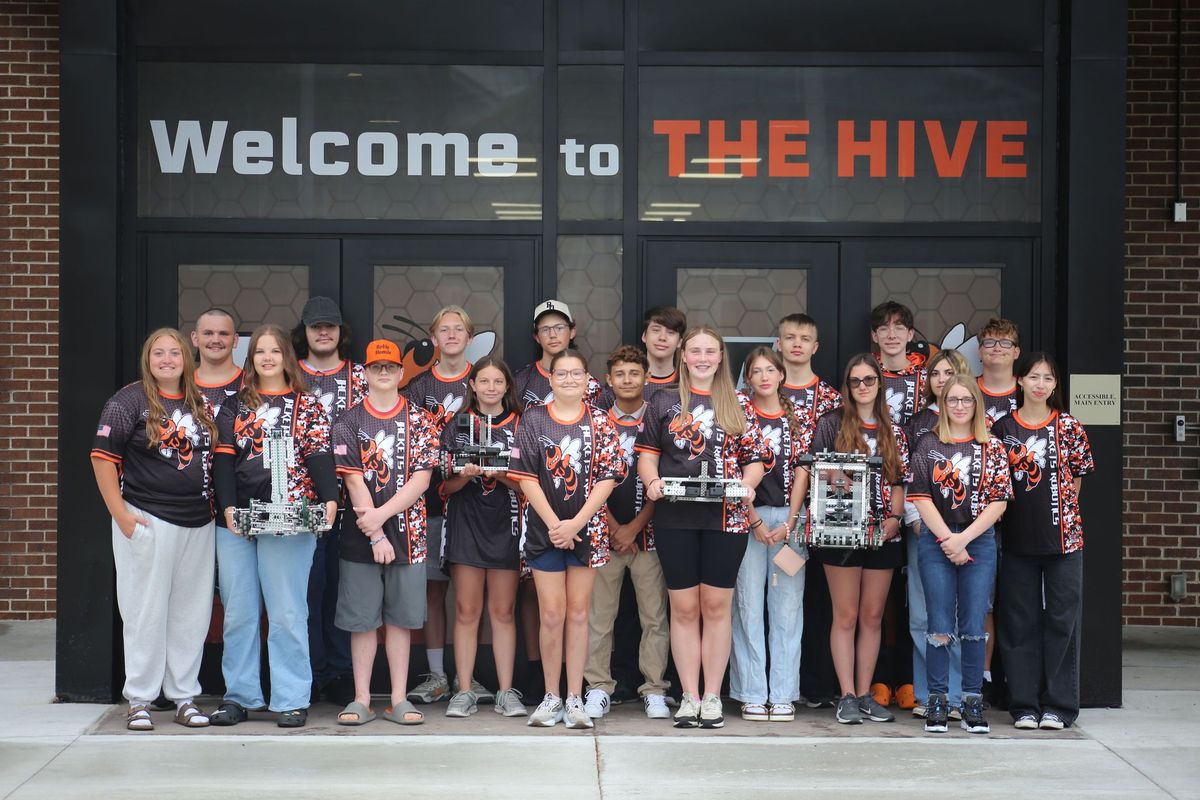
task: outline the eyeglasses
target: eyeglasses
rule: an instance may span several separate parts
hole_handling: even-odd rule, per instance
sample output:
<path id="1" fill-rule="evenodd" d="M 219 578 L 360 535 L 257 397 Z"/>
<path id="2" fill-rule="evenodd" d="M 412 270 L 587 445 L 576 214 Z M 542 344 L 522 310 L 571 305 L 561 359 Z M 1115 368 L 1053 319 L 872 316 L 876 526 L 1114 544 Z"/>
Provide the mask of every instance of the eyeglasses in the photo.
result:
<path id="1" fill-rule="evenodd" d="M 988 349 L 993 349 L 998 347 L 1004 350 L 1010 350 L 1016 346 L 1015 342 L 1005 339 L 998 339 L 988 338 L 981 341 L 981 347 Z"/>
<path id="2" fill-rule="evenodd" d="M 552 376 L 557 380 L 561 381 L 569 378 L 577 381 L 582 380 L 586 373 L 586 371 L 582 369 L 577 369 L 573 370 L 556 370 L 552 372 Z"/>
<path id="3" fill-rule="evenodd" d="M 388 362 L 377 362 L 366 367 L 368 371 L 378 374 L 389 374 L 400 371 L 402 365 Z"/>
<path id="4" fill-rule="evenodd" d="M 567 324 L 559 323 L 560 324 L 542 326 L 537 328 L 537 332 L 542 335 L 560 335 L 566 332 L 569 326 Z"/>
<path id="5" fill-rule="evenodd" d="M 968 396 L 966 397 L 958 397 L 946 398 L 945 403 L 948 406 L 970 407 L 974 405 L 976 401 L 973 397 Z"/>
<path id="6" fill-rule="evenodd" d="M 873 375 L 862 377 L 863 378 L 853 377 L 848 378 L 848 384 L 851 389 L 856 389 L 861 386 L 872 387 L 878 383 L 878 377 Z"/>

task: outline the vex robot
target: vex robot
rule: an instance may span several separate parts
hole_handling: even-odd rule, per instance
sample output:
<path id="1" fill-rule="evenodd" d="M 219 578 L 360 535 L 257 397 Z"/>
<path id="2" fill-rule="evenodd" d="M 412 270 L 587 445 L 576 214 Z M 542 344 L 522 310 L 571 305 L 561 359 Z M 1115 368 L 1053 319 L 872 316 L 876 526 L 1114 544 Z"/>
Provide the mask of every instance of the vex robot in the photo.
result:
<path id="1" fill-rule="evenodd" d="M 671 501 L 715 502 L 734 501 L 747 497 L 749 493 L 747 489 L 739 480 L 731 478 L 718 478 L 709 475 L 708 462 L 701 462 L 700 473 L 697 477 L 673 477 L 663 476 L 664 487 L 662 491 L 664 499 Z"/>
<path id="2" fill-rule="evenodd" d="M 879 480 L 882 470 L 882 459 L 878 456 L 871 456 L 855 453 L 822 452 L 804 456 L 800 462 L 808 468 L 811 476 L 808 516 L 804 533 L 805 542 L 810 546 L 861 549 L 876 549 L 882 546 L 884 538 L 883 530 L 871 507 L 871 488 Z"/>
<path id="3" fill-rule="evenodd" d="M 464 412 L 454 416 L 455 435 L 454 441 L 459 442 L 465 437 L 467 444 L 458 444 L 445 452 L 443 468 L 446 474 L 459 474 L 467 464 L 477 465 L 483 473 L 505 473 L 509 471 L 511 458 L 511 450 L 500 443 L 493 441 L 493 414 L 480 418 L 479 433 L 478 440 L 476 434 L 476 426 L 470 413 Z"/>
<path id="4" fill-rule="evenodd" d="M 310 505 L 307 500 L 302 499 L 298 502 L 287 501 L 288 485 L 288 468 L 295 460 L 295 447 L 293 438 L 284 429 L 276 428 L 265 437 L 263 453 L 264 466 L 271 471 L 271 501 L 267 502 L 250 499 L 248 509 L 234 509 L 233 521 L 239 532 L 247 536 L 270 535 L 282 536 L 309 532 L 319 535 L 330 528 L 322 504 Z"/>

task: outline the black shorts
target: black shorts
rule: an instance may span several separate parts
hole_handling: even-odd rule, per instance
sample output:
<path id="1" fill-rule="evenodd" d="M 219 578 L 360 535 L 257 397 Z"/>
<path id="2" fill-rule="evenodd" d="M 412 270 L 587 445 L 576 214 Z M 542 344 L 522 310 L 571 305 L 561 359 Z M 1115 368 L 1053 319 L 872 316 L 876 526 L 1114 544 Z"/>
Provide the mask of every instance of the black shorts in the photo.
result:
<path id="1" fill-rule="evenodd" d="M 715 530 L 655 528 L 655 542 L 667 588 L 673 590 L 689 589 L 704 584 L 717 588 L 734 588 L 748 542 L 748 535 Z"/>
<path id="2" fill-rule="evenodd" d="M 879 549 L 859 549 L 809 546 L 810 558 L 815 562 L 837 567 L 859 567 L 872 570 L 898 569 L 906 564 L 906 550 L 901 537 L 883 544 Z"/>

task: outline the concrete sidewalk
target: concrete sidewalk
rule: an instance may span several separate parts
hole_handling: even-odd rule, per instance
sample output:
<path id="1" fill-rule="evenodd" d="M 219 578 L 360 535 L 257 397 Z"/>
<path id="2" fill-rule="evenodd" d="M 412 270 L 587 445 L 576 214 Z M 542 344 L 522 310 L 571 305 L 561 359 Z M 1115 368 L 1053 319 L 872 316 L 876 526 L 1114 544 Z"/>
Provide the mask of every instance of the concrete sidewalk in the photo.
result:
<path id="1" fill-rule="evenodd" d="M 333 725 L 334 709 L 316 706 L 310 726 L 283 736 L 268 718 L 231 729 L 187 732 L 162 715 L 155 734 L 127 734 L 112 706 L 53 704 L 53 622 L 0 623 L 0 798 L 237 797 L 285 794 L 295 798 L 374 797 L 458 798 L 474 790 L 490 797 L 666 798 L 703 793 L 707 798 L 826 796 L 855 791 L 897 798 L 966 793 L 975 798 L 1029 797 L 1200 798 L 1200 631 L 1126 630 L 1124 709 L 1085 710 L 1078 727 L 1062 734 L 1015 732 L 1002 712 L 992 713 L 993 735 L 928 737 L 906 716 L 893 725 L 836 726 L 825 712 L 800 711 L 796 723 L 752 724 L 734 720 L 721 732 L 680 731 L 644 719 L 636 708 L 621 707 L 592 732 L 534 731 L 483 708 L 472 720 L 446 720 L 436 705 L 424 726 L 405 729 L 379 721 L 358 730 Z"/>

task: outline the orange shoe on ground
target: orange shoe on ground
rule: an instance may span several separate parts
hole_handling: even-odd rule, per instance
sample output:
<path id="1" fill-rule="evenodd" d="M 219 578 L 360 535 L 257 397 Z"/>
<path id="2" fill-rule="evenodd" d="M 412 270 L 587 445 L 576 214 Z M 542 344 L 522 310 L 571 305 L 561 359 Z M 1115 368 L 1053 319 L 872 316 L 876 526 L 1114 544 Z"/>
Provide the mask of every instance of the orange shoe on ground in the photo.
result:
<path id="1" fill-rule="evenodd" d="M 893 694 L 891 687 L 883 683 L 876 683 L 871 686 L 870 690 L 873 697 L 878 704 L 886 708 L 891 705 Z"/>
<path id="2" fill-rule="evenodd" d="M 907 710 L 911 710 L 917 705 L 912 684 L 904 684 L 897 689 L 895 696 L 896 703 L 899 708 Z"/>

